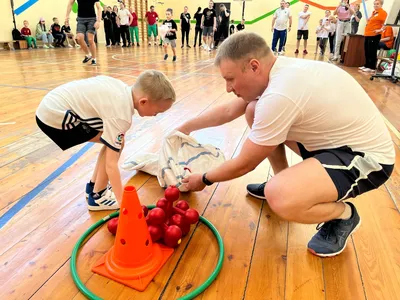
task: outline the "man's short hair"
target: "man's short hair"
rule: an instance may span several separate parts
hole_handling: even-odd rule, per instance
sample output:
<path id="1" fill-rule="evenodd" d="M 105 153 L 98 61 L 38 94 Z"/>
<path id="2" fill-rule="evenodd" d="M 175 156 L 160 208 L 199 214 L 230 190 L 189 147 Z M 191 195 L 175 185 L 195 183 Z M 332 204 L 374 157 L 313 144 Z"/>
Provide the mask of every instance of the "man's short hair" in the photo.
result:
<path id="1" fill-rule="evenodd" d="M 132 88 L 139 90 L 147 97 L 152 101 L 156 102 L 170 100 L 175 102 L 176 98 L 175 91 L 171 83 L 165 74 L 159 71 L 155 70 L 146 70 L 140 74 Z"/>
<path id="2" fill-rule="evenodd" d="M 242 61 L 254 59 L 260 60 L 266 57 L 272 53 L 270 48 L 265 41 L 261 36 L 255 33 L 242 31 L 232 35 L 222 43 L 218 50 L 217 54 L 215 58 L 215 65 L 218 66 L 221 64 L 222 60 L 228 59 L 234 61 Z"/>

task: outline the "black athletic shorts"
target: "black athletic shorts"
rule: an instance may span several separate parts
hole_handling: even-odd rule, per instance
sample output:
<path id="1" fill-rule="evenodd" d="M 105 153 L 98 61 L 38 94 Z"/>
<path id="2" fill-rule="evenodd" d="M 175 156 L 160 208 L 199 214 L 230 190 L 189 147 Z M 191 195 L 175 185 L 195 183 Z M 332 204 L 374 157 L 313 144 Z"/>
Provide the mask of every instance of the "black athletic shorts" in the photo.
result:
<path id="1" fill-rule="evenodd" d="M 76 126 L 71 129 L 66 130 L 58 129 L 49 126 L 45 124 L 36 116 L 36 120 L 37 124 L 42 131 L 55 143 L 63 150 L 66 150 L 77 145 L 87 142 L 97 136 L 100 131 L 92 128 L 84 123 L 80 123 Z"/>
<path id="2" fill-rule="evenodd" d="M 301 40 L 302 36 L 304 40 L 308 40 L 309 30 L 298 30 L 297 33 L 297 40 Z"/>
<path id="3" fill-rule="evenodd" d="M 355 197 L 371 190 L 376 189 L 387 181 L 391 174 L 394 168 L 394 165 L 388 165 L 380 164 L 370 157 L 366 157 L 364 153 L 352 151 L 352 149 L 346 146 L 338 148 L 314 151 L 310 152 L 301 144 L 297 142 L 301 155 L 303 159 L 314 157 L 323 165 L 336 187 L 338 192 L 338 202 L 350 198 L 355 198 Z"/>

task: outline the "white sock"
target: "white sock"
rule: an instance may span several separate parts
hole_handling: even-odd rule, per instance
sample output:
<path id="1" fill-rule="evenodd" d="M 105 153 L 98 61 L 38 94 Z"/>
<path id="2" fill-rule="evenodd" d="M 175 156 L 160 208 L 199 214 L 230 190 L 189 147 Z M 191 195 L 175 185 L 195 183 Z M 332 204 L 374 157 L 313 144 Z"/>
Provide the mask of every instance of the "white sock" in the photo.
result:
<path id="1" fill-rule="evenodd" d="M 347 203 L 343 203 L 345 206 L 345 208 L 343 212 L 337 219 L 341 219 L 346 220 L 350 219 L 350 218 L 352 215 L 352 211 L 351 207 Z"/>

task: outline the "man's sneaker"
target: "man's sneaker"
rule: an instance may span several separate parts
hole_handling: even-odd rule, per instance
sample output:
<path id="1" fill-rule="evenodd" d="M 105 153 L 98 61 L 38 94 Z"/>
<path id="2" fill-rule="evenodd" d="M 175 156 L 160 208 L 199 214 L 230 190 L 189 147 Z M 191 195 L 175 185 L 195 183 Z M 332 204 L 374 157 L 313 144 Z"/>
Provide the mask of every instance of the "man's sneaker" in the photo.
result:
<path id="1" fill-rule="evenodd" d="M 100 196 L 98 199 L 96 196 L 98 194 L 92 193 L 90 194 L 88 200 L 88 209 L 91 211 L 112 210 L 114 210 L 119 209 L 119 205 L 111 188 L 108 188 L 104 190 L 104 191 Z"/>
<path id="2" fill-rule="evenodd" d="M 177 58 L 176 56 L 173 56 L 173 61 L 175 62 Z"/>
<path id="3" fill-rule="evenodd" d="M 97 65 L 96 59 L 92 59 L 91 64 L 92 65 Z"/>
<path id="4" fill-rule="evenodd" d="M 251 184 L 247 185 L 247 190 L 248 194 L 256 198 L 265 200 L 266 198 L 264 194 L 264 190 L 265 188 L 266 182 L 265 182 L 261 184 Z"/>
<path id="5" fill-rule="evenodd" d="M 357 69 L 362 70 L 366 69 L 366 67 L 364 66 L 362 66 Z"/>
<path id="6" fill-rule="evenodd" d="M 317 226 L 318 231 L 313 237 L 308 244 L 308 250 L 315 255 L 322 257 L 331 257 L 339 254 L 345 249 L 349 237 L 353 233 L 358 229 L 361 223 L 361 220 L 354 205 L 348 202 L 346 204 L 350 205 L 352 211 L 352 215 L 348 220 L 336 219 L 325 223 L 321 226 Z"/>
<path id="7" fill-rule="evenodd" d="M 90 56 L 85 56 L 84 61 L 83 59 L 82 63 L 86 63 L 92 59 L 92 57 Z"/>
<path id="8" fill-rule="evenodd" d="M 307 50 L 303 50 L 303 54 L 308 54 L 308 51 Z"/>
<path id="9" fill-rule="evenodd" d="M 167 60 L 168 56 L 168 54 L 165 54 L 164 56 L 164 60 Z"/>
<path id="10" fill-rule="evenodd" d="M 298 54 L 299 52 L 299 50 L 297 48 L 295 51 L 295 54 Z"/>

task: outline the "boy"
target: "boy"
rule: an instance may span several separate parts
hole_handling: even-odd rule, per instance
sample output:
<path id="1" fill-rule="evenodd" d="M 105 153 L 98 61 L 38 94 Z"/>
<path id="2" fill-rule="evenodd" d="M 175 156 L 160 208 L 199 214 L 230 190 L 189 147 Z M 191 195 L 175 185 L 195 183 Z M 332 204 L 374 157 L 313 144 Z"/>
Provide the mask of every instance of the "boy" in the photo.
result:
<path id="1" fill-rule="evenodd" d="M 321 19 L 320 22 L 320 26 L 317 27 L 317 35 L 319 38 L 319 42 L 317 42 L 317 48 L 319 45 L 321 52 L 320 50 L 320 55 L 323 56 L 325 52 L 326 46 L 328 39 L 330 28 L 330 24 L 329 20 L 323 19 Z M 314 54 L 317 54 L 317 49 L 316 47 L 316 53 Z"/>
<path id="2" fill-rule="evenodd" d="M 61 29 L 61 32 L 66 35 L 66 40 L 69 48 L 71 48 L 75 46 L 78 48 L 78 45 L 76 41 L 75 40 L 74 34 L 71 31 L 70 25 L 69 24 L 69 20 L 66 20 L 64 24 Z M 74 45 L 71 45 L 69 40 L 71 40 L 73 44 Z"/>
<path id="3" fill-rule="evenodd" d="M 24 23 L 24 27 L 21 30 L 21 35 L 24 37 L 28 44 L 28 48 L 31 49 L 32 49 L 32 41 L 35 49 L 37 49 L 38 48 L 36 42 L 36 38 L 32 36 L 31 30 L 29 28 L 29 22 L 26 20 L 24 20 L 23 25 Z"/>
<path id="4" fill-rule="evenodd" d="M 51 31 L 55 41 L 55 46 L 58 47 L 65 47 L 64 42 L 66 40 L 66 36 L 61 30 L 61 25 L 60 27 L 58 18 L 54 17 L 53 20 L 54 23 L 51 26 Z"/>
<path id="5" fill-rule="evenodd" d="M 237 25 L 236 28 L 238 32 L 241 31 L 245 29 L 245 24 L 244 26 L 245 22 L 245 19 L 242 19 L 240 24 Z"/>
<path id="6" fill-rule="evenodd" d="M 166 19 L 163 23 L 163 25 L 167 25 L 168 26 L 168 30 L 165 36 L 164 41 L 164 49 L 165 51 L 164 60 L 167 60 L 168 57 L 168 53 L 167 48 L 170 43 L 173 53 L 173 61 L 176 61 L 176 36 L 177 26 L 176 22 L 172 19 L 173 10 L 169 7 L 166 11 Z"/>
<path id="7" fill-rule="evenodd" d="M 235 33 L 235 29 L 234 20 L 231 20 L 231 24 L 229 28 L 229 35 L 231 35 Z"/>
<path id="8" fill-rule="evenodd" d="M 148 26 L 147 25 L 148 33 L 148 45 L 151 45 L 151 37 L 153 34 L 154 44 L 155 45 L 157 45 L 157 35 L 158 37 L 157 30 L 157 25 L 158 15 L 155 11 L 154 5 L 151 5 L 150 7 L 150 11 L 146 12 L 145 19 Z"/>
<path id="9" fill-rule="evenodd" d="M 122 199 L 123 188 L 118 167 L 118 160 L 124 145 L 124 136 L 132 124 L 132 117 L 135 109 L 140 116 L 154 116 L 169 109 L 172 105 L 176 97 L 175 92 L 169 80 L 163 73 L 153 70 L 147 70 L 140 75 L 133 86 L 129 86 L 117 79 L 106 76 L 100 76 L 74 81 L 60 86 L 50 92 L 43 98 L 36 112 L 36 121 L 40 129 L 63 150 L 67 149 L 85 142 L 103 143 L 92 178 L 86 186 L 86 195 L 88 203 L 88 209 L 93 211 L 118 209 Z M 112 187 L 106 187 L 109 180 Z"/>

